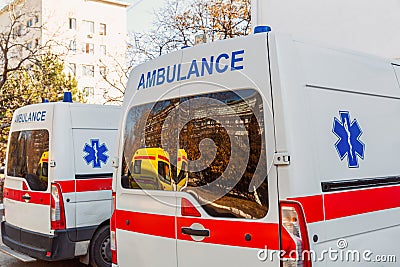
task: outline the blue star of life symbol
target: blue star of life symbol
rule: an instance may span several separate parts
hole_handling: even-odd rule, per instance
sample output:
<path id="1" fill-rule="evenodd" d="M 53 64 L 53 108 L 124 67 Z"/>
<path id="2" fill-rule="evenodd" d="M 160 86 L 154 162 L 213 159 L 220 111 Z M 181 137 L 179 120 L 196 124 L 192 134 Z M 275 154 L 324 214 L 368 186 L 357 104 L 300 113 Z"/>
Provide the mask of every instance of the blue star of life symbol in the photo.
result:
<path id="1" fill-rule="evenodd" d="M 91 163 L 93 168 L 101 168 L 101 163 L 106 164 L 109 157 L 106 153 L 108 149 L 104 143 L 100 145 L 99 139 L 91 139 L 91 145 L 86 143 L 85 144 L 83 151 L 87 153 L 88 154 L 84 156 L 84 159 L 88 165 Z"/>
<path id="2" fill-rule="evenodd" d="M 334 118 L 333 128 L 333 132 L 339 139 L 335 144 L 336 149 L 341 160 L 342 160 L 347 156 L 349 168 L 359 168 L 358 157 L 364 160 L 365 144 L 359 139 L 363 132 L 362 131 L 356 119 L 354 119 L 351 123 L 350 118 L 349 111 L 339 111 L 340 119 Z"/>

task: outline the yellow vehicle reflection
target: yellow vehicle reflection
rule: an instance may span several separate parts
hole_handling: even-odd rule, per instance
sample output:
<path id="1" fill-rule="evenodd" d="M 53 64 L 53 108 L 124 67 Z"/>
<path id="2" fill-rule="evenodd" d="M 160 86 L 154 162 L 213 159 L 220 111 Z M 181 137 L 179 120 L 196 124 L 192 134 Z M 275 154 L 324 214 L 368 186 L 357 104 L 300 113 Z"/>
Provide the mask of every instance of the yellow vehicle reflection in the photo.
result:
<path id="1" fill-rule="evenodd" d="M 48 183 L 48 158 L 49 154 L 48 151 L 44 151 L 40 159 L 36 173 L 37 177 L 38 176 L 41 183 L 46 184 Z"/>
<path id="2" fill-rule="evenodd" d="M 169 153 L 161 148 L 141 148 L 136 151 L 134 155 L 129 169 L 130 171 L 129 180 L 130 188 L 138 188 L 150 190 L 169 190 L 167 191 L 180 190 L 185 187 L 186 187 L 188 179 L 188 162 L 186 150 L 182 149 L 178 149 L 178 157 L 176 169 L 177 172 L 176 179 L 173 179 Z"/>
<path id="3" fill-rule="evenodd" d="M 177 173 L 178 173 L 176 181 L 177 185 L 177 191 L 179 191 L 183 188 L 186 187 L 188 179 L 188 163 L 187 154 L 185 150 L 184 149 L 180 149 L 178 150 L 178 154 Z"/>
<path id="4" fill-rule="evenodd" d="M 171 177 L 170 158 L 168 152 L 161 148 L 141 148 L 136 151 L 132 160 L 130 168 L 130 172 L 129 181 L 131 188 L 138 188 L 152 190 L 166 190 L 173 191 L 173 185 Z"/>

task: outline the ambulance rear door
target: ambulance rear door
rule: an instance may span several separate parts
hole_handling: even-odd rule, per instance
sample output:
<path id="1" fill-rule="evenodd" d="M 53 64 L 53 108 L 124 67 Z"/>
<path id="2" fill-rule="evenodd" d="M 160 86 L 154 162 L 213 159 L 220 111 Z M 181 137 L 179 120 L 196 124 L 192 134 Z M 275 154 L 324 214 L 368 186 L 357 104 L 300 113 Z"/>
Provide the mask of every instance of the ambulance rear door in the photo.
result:
<path id="1" fill-rule="evenodd" d="M 9 137 L 7 155 L 6 177 L 4 188 L 4 204 L 6 213 L 5 218 L 7 223 L 18 228 L 38 233 L 49 234 L 51 229 L 50 220 L 50 181 L 52 178 L 51 165 L 52 153 L 51 149 L 52 141 L 52 131 L 53 111 L 54 105 L 50 104 L 40 104 L 38 105 L 32 105 L 17 110 L 14 114 Z M 23 240 L 26 236 L 20 235 L 21 242 L 28 244 L 33 240 Z"/>
<path id="2" fill-rule="evenodd" d="M 85 234 L 94 232 L 98 225 L 109 219 L 111 215 L 111 208 L 112 162 L 111 155 L 114 155 L 117 132 L 117 124 L 119 120 L 120 109 L 111 106 L 80 105 L 71 107 L 72 129 L 74 153 L 76 205 L 76 212 L 75 216 L 77 232 L 77 238 L 81 240 L 90 237 Z"/>
<path id="3" fill-rule="evenodd" d="M 275 141 L 267 43 L 267 33 L 243 38 L 220 41 L 183 50 L 182 73 L 186 73 L 187 82 L 183 82 L 180 87 L 179 128 L 178 148 L 187 154 L 188 164 L 187 185 L 177 193 L 177 244 L 178 266 L 202 267 L 207 266 L 281 266 L 277 256 L 279 248 L 279 217 L 276 168 L 273 164 L 275 149 Z"/>
<path id="4" fill-rule="evenodd" d="M 118 266 L 129 266 L 133 263 L 138 266 L 147 267 L 159 266 L 170 267 L 177 267 L 176 250 L 176 228 L 175 224 L 176 212 L 176 194 L 172 175 L 171 164 L 176 166 L 177 148 L 176 143 L 177 131 L 177 120 L 168 116 L 179 104 L 179 89 L 167 83 L 167 74 L 169 83 L 176 82 L 182 51 L 177 51 L 135 68 L 129 80 L 125 96 L 124 104 L 127 108 L 123 117 L 123 125 L 121 129 L 120 152 L 120 172 L 117 176 L 122 178 L 117 182 L 116 208 L 115 212 L 116 220 L 117 256 Z M 157 80 L 157 71 L 160 75 Z"/>

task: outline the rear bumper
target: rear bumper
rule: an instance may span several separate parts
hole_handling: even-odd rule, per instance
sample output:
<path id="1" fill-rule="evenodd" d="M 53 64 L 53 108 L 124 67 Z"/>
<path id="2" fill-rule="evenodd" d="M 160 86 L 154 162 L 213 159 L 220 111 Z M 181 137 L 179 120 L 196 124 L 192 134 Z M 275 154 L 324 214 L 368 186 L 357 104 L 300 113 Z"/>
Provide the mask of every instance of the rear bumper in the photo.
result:
<path id="1" fill-rule="evenodd" d="M 46 235 L 22 229 L 9 224 L 4 221 L 1 224 L 2 242 L 12 249 L 19 252 L 30 256 L 37 259 L 48 261 L 56 261 L 74 258 L 75 248 L 75 243 L 68 238 L 67 230 L 55 231 L 54 235 Z"/>

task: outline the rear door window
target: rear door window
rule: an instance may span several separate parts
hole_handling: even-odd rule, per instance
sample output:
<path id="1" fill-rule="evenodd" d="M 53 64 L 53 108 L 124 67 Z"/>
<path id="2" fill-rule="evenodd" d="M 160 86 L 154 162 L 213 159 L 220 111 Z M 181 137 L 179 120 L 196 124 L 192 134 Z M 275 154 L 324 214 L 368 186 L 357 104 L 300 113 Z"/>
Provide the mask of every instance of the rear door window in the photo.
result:
<path id="1" fill-rule="evenodd" d="M 29 186 L 32 190 L 39 191 L 46 191 L 48 187 L 48 162 L 49 140 L 49 132 L 46 130 L 27 130 L 23 131 L 16 131 L 11 134 L 8 151 L 7 174 L 9 176 L 25 178 Z"/>
<path id="2" fill-rule="evenodd" d="M 175 185 L 175 189 L 189 193 L 196 197 L 208 214 L 215 217 L 258 219 L 265 217 L 268 211 L 268 192 L 264 110 L 263 101 L 260 94 L 254 90 L 247 89 L 234 91 L 225 91 L 166 100 L 134 107 L 129 112 L 126 122 L 122 174 L 122 187 L 132 189 L 148 189 L 167 190 L 171 187 L 165 186 L 173 181 Z M 159 161 L 160 155 L 164 155 L 165 161 Z M 157 174 L 155 165 L 159 168 Z M 164 182 L 163 186 L 157 185 Z"/>

